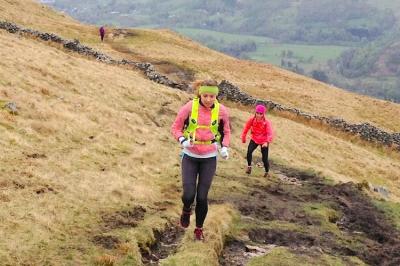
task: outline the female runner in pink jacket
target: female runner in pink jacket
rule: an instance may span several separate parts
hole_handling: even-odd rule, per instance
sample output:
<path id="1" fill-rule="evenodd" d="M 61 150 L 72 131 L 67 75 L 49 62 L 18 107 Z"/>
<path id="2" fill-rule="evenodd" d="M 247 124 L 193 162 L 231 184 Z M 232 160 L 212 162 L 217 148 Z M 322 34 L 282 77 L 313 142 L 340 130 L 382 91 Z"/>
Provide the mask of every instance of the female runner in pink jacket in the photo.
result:
<path id="1" fill-rule="evenodd" d="M 255 149 L 259 146 L 261 146 L 262 160 L 264 165 L 265 171 L 264 177 L 269 177 L 269 164 L 268 160 L 269 144 L 273 139 L 273 131 L 271 122 L 264 116 L 267 110 L 264 105 L 257 105 L 255 111 L 255 115 L 249 119 L 246 123 L 244 127 L 241 135 L 242 143 L 246 143 L 247 132 L 251 129 L 251 138 L 250 142 L 248 146 L 247 155 L 247 168 L 246 173 L 251 175 L 252 163 L 252 154 Z"/>
<path id="2" fill-rule="evenodd" d="M 173 135 L 179 142 L 183 148 L 182 167 L 182 173 L 183 193 L 182 197 L 183 207 L 182 213 L 180 219 L 181 226 L 185 228 L 189 227 L 192 205 L 196 196 L 196 205 L 195 209 L 196 219 L 196 227 L 194 233 L 196 240 L 204 240 L 203 226 L 208 210 L 208 192 L 216 171 L 218 148 L 217 143 L 221 144 L 220 154 L 222 158 L 228 159 L 228 148 L 230 140 L 230 134 L 229 117 L 227 108 L 218 102 L 216 98 L 218 94 L 217 82 L 212 80 L 206 80 L 202 81 L 196 81 L 193 85 L 196 94 L 195 98 L 184 105 L 179 111 L 171 129 Z"/>

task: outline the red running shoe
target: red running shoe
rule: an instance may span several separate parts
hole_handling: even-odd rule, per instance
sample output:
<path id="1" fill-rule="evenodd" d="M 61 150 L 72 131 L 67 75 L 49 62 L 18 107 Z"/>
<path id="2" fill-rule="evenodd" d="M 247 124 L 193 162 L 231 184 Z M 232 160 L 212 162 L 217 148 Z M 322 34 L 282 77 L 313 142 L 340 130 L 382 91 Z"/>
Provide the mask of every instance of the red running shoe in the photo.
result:
<path id="1" fill-rule="evenodd" d="M 205 240 L 204 239 L 203 229 L 201 228 L 196 227 L 194 231 L 194 234 L 195 240 L 201 241 Z"/>
<path id="2" fill-rule="evenodd" d="M 181 215 L 180 218 L 180 224 L 183 228 L 187 228 L 188 227 L 190 223 L 190 219 L 191 211 L 185 211 L 183 210 Z"/>

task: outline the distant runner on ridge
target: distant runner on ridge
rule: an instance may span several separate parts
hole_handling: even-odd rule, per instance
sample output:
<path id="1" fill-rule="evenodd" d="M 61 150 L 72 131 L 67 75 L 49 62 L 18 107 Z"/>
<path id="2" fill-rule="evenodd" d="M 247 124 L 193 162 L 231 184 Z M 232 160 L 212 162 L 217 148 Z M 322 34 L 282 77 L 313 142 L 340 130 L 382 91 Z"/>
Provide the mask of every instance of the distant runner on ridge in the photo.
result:
<path id="1" fill-rule="evenodd" d="M 99 32 L 102 43 L 103 42 L 105 34 L 105 28 L 106 27 L 102 26 L 99 28 Z"/>

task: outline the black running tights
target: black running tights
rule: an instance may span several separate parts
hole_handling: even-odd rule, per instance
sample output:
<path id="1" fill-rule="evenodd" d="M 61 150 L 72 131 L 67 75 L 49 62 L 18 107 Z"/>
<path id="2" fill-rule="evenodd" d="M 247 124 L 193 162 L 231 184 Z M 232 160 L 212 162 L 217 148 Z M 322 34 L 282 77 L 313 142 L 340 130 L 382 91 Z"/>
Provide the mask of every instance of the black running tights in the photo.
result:
<path id="1" fill-rule="evenodd" d="M 183 190 L 182 201 L 184 205 L 183 209 L 189 212 L 196 196 L 196 205 L 195 209 L 196 219 L 196 227 L 202 227 L 208 211 L 208 192 L 212 182 L 214 175 L 216 171 L 216 164 L 217 160 L 216 157 L 206 158 L 194 158 L 184 154 L 182 161 L 182 176 Z"/>
<path id="2" fill-rule="evenodd" d="M 257 147 L 260 145 L 258 144 L 257 144 L 252 140 L 250 140 L 250 142 L 248 146 L 247 155 L 247 160 L 248 166 L 251 166 L 252 162 L 252 154 Z M 269 148 L 268 146 L 266 147 L 261 147 L 262 159 L 264 165 L 265 171 L 265 172 L 269 172 L 269 165 L 268 156 Z"/>

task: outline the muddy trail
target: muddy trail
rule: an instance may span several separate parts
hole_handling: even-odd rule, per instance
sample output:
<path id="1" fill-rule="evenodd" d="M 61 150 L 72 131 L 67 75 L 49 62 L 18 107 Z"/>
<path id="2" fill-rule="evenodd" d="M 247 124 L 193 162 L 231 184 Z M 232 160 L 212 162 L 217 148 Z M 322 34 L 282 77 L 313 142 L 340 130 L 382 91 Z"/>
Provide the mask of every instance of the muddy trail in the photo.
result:
<path id="1" fill-rule="evenodd" d="M 133 228 L 137 227 L 139 223 L 143 221 L 144 217 L 148 211 L 147 209 L 141 206 L 136 206 L 127 210 L 117 211 L 113 213 L 104 213 L 101 217 L 102 222 L 100 225 L 98 234 L 91 236 L 90 240 L 97 245 L 109 250 L 123 250 L 124 248 L 125 241 L 116 236 L 114 230 L 116 229 Z M 165 225 L 165 226 L 162 230 L 153 229 L 154 241 L 150 244 L 146 243 L 140 247 L 140 251 L 143 265 L 159 265 L 160 260 L 172 255 L 175 254 L 183 236 L 185 231 L 176 222 L 172 222 Z M 159 206 L 152 209 L 150 212 L 159 212 L 165 210 L 165 206 Z"/>
<path id="2" fill-rule="evenodd" d="M 176 252 L 180 242 L 184 234 L 184 229 L 177 225 L 175 226 L 168 227 L 163 231 L 153 231 L 156 239 L 154 243 L 149 247 L 145 249 L 141 248 L 142 261 L 143 265 L 159 265 L 159 260 L 164 259 L 172 255 Z"/>
<path id="3" fill-rule="evenodd" d="M 225 195 L 212 201 L 219 202 L 231 202 L 241 212 L 241 223 L 245 225 L 237 237 L 228 239 L 220 259 L 220 265 L 245 265 L 253 257 L 267 254 L 277 247 L 286 247 L 293 255 L 306 256 L 316 258 L 326 255 L 341 259 L 342 263 L 346 265 L 354 265 L 348 258 L 356 257 L 367 265 L 400 265 L 400 234 L 395 228 L 392 221 L 381 211 L 375 207 L 371 200 L 363 191 L 362 185 L 351 183 L 342 183 L 334 185 L 314 174 L 299 171 L 273 164 L 273 176 L 265 186 L 255 183 L 254 179 L 246 179 L 247 185 L 250 192 L 246 195 Z"/>

